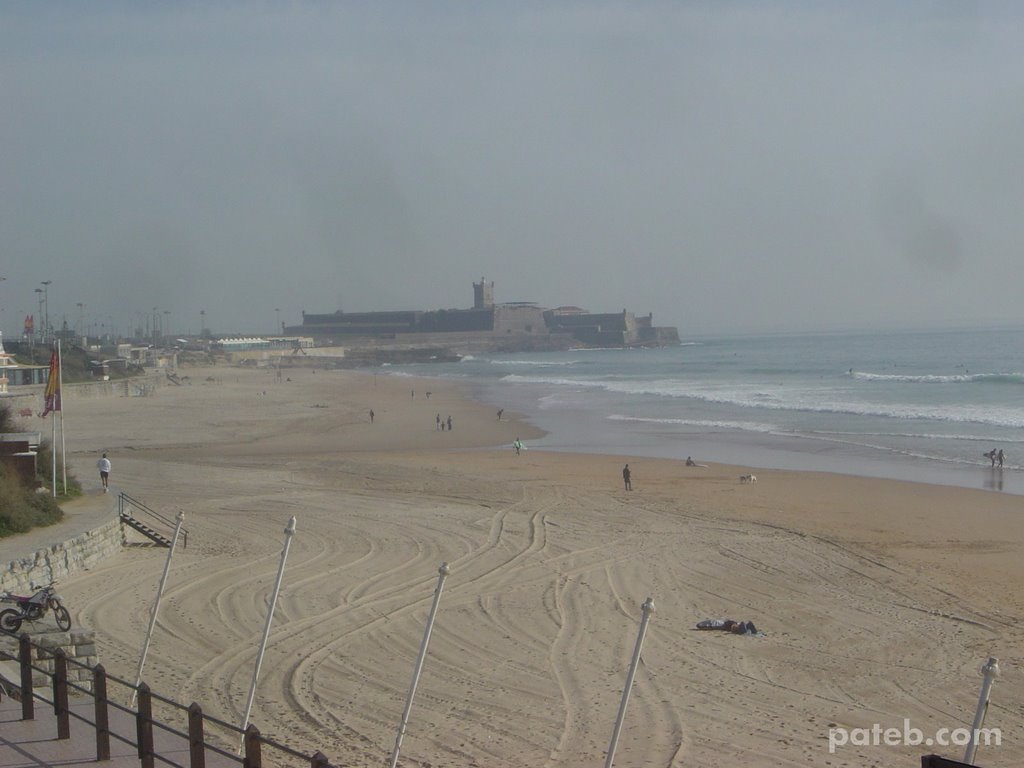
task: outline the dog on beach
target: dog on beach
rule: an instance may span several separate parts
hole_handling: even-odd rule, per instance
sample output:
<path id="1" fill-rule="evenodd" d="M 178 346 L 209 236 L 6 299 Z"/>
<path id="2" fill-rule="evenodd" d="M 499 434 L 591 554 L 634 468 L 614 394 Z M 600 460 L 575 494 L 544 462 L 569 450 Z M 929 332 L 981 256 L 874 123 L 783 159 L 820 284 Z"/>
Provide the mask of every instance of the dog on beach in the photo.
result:
<path id="1" fill-rule="evenodd" d="M 757 479 L 755 475 L 751 474 L 747 474 L 745 475 L 741 475 L 739 479 L 741 484 L 746 483 L 756 483 Z"/>

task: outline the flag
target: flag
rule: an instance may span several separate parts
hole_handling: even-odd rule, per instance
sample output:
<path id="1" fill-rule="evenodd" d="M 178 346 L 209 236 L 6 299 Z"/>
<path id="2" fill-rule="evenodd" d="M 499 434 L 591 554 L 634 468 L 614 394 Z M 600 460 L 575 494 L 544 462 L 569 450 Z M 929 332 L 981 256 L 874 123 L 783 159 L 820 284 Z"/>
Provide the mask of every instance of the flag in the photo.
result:
<path id="1" fill-rule="evenodd" d="M 50 364 L 48 381 L 44 394 L 45 400 L 44 405 L 44 409 L 40 416 L 44 417 L 52 411 L 61 411 L 61 400 L 60 365 L 58 352 L 56 348 L 52 352 Z"/>
<path id="2" fill-rule="evenodd" d="M 34 332 L 34 319 L 32 315 L 27 315 L 24 322 L 24 335 L 32 336 Z"/>

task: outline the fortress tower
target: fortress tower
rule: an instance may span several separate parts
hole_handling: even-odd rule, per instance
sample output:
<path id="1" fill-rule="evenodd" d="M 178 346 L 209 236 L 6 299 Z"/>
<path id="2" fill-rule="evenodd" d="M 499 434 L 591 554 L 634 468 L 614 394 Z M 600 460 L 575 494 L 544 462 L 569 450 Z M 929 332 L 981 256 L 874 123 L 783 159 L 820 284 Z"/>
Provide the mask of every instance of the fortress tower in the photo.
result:
<path id="1" fill-rule="evenodd" d="M 482 276 L 480 283 L 473 283 L 474 293 L 474 309 L 494 308 L 494 285 L 493 280 L 488 284 Z"/>

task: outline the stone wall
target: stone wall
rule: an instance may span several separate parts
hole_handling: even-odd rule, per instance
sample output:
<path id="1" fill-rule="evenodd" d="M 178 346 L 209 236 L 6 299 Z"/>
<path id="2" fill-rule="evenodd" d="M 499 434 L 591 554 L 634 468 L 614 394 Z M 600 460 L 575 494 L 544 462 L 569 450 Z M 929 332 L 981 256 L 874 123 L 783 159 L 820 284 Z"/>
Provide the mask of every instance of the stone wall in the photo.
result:
<path id="1" fill-rule="evenodd" d="M 33 686 L 37 688 L 46 688 L 48 696 L 51 677 L 54 669 L 53 653 L 58 649 L 62 649 L 67 657 L 68 680 L 88 690 L 92 690 L 92 667 L 99 663 L 94 630 L 75 629 L 65 632 L 53 629 L 46 631 L 34 632 L 30 623 L 25 623 L 20 633 L 28 633 L 32 642 L 41 647 L 33 649 L 33 666 L 40 668 L 32 672 Z M 0 632 L 0 658 L 5 659 L 0 674 L 15 686 L 20 685 L 20 673 L 17 661 L 19 654 L 19 637 Z M 76 689 L 70 689 L 70 695 L 82 694 Z M 79 664 L 88 665 L 91 669 L 83 669 Z"/>
<path id="2" fill-rule="evenodd" d="M 3 573 L 0 577 L 0 591 L 8 591 L 20 594 L 31 593 L 33 584 L 48 584 L 52 581 L 60 581 L 74 574 L 87 569 L 119 551 L 125 541 L 120 521 L 115 514 L 111 520 L 92 530 L 81 534 L 67 541 L 53 545 L 5 565 Z"/>
<path id="3" fill-rule="evenodd" d="M 496 333 L 548 334 L 549 330 L 545 321 L 544 310 L 535 306 L 523 305 L 500 305 L 495 307 L 494 329 Z"/>
<path id="4" fill-rule="evenodd" d="M 95 381 L 70 383 L 62 382 L 62 400 L 74 400 L 116 396 L 120 397 L 150 394 L 164 384 L 166 377 L 164 372 L 151 372 L 144 375 L 121 379 L 103 381 L 99 380 Z M 14 394 L 18 396 L 39 399 L 33 405 L 37 410 L 41 408 L 45 384 L 18 386 Z M 21 400 L 16 403 L 21 407 Z"/>
<path id="5" fill-rule="evenodd" d="M 49 546 L 23 558 L 7 563 L 0 578 L 0 591 L 9 591 L 18 594 L 31 594 L 34 584 L 44 584 L 61 580 L 78 572 L 88 569 L 121 550 L 125 538 L 120 520 L 115 516 L 110 521 L 67 541 Z M 53 659 L 48 657 L 55 649 L 62 648 L 69 659 L 68 670 L 69 680 L 91 690 L 92 673 L 69 661 L 92 666 L 98 663 L 94 630 L 74 629 L 66 632 L 55 629 L 52 613 L 48 613 L 37 622 L 25 622 L 19 633 L 28 633 L 33 641 L 45 649 L 34 664 L 47 672 L 53 671 Z M 18 659 L 18 638 L 0 631 L 0 658 Z M 34 685 L 47 685 L 49 679 L 41 672 L 33 672 Z M 11 661 L 4 661 L 0 674 L 7 677 L 12 668 Z M 20 678 L 12 680 L 16 685 Z"/>

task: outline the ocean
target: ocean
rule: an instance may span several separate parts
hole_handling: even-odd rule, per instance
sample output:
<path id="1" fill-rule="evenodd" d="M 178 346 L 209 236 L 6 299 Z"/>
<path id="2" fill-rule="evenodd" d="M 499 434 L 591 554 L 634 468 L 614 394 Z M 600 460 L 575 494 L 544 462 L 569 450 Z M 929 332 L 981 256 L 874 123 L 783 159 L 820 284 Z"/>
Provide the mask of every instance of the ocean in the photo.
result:
<path id="1" fill-rule="evenodd" d="M 925 332 L 771 335 L 691 339 L 674 348 L 583 350 L 467 357 L 457 363 L 389 367 L 389 373 L 457 379 L 482 401 L 520 414 L 549 433 L 529 446 L 550 450 L 620 454 L 720 462 L 750 467 L 821 471 L 929 482 L 1024 495 L 1024 328 Z M 993 448 L 1004 450 L 1004 468 L 994 470 L 983 454 Z"/>

